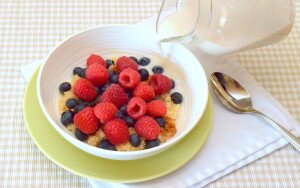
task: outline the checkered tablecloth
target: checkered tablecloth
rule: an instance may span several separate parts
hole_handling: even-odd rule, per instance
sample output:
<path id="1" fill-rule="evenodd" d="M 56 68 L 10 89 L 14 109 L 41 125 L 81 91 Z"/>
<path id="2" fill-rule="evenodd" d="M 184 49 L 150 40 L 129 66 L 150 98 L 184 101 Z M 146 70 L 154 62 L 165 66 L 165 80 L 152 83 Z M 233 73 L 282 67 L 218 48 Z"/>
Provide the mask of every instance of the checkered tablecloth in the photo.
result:
<path id="1" fill-rule="evenodd" d="M 0 187 L 59 187 L 70 188 L 90 186 L 87 180 L 78 176 L 74 175 L 54 164 L 41 153 L 34 144 L 26 130 L 22 115 L 22 99 L 25 85 L 20 74 L 20 66 L 40 60 L 58 43 L 72 34 L 86 28 L 111 23 L 133 23 L 154 15 L 158 10 L 161 0 L 125 0 L 73 1 L 69 0 L 43 1 L 11 1 L 1 0 L 0 5 Z M 300 121 L 300 0 L 296 0 L 297 9 L 296 14 L 296 22 L 292 32 L 288 38 L 278 44 L 238 54 L 239 60 L 257 80 L 285 106 L 298 121 Z M 210 187 L 300 187 L 300 154 L 289 145 L 279 150 L 208 185 Z"/>

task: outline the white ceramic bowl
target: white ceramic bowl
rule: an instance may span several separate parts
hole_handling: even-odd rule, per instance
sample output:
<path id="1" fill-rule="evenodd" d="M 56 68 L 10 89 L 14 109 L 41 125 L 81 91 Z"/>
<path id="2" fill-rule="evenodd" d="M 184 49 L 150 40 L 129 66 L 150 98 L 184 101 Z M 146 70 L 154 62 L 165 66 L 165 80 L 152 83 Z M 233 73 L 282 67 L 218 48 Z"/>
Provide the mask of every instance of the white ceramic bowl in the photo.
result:
<path id="1" fill-rule="evenodd" d="M 200 119 L 205 109 L 208 96 L 208 86 L 205 73 L 197 59 L 182 45 L 169 43 L 164 45 L 163 47 L 169 60 L 160 55 L 160 50 L 156 42 L 154 33 L 150 30 L 141 27 L 129 25 L 110 25 L 86 30 L 70 37 L 57 46 L 49 55 L 41 67 L 38 75 L 37 88 L 38 100 L 45 115 L 54 128 L 67 140 L 75 146 L 91 154 L 109 159 L 128 160 L 143 158 L 159 153 L 169 148 L 179 141 L 191 131 Z M 62 82 L 71 80 L 73 68 L 77 66 L 85 66 L 86 58 L 93 53 L 99 54 L 105 58 L 117 57 L 123 55 L 140 57 L 145 56 L 149 57 L 152 61 L 150 65 L 160 64 L 166 69 L 164 73 L 176 81 L 176 86 L 174 90 L 181 92 L 184 98 L 181 108 L 180 114 L 177 121 L 177 131 L 176 135 L 166 142 L 157 147 L 140 151 L 122 152 L 106 150 L 91 146 L 76 139 L 73 134 L 69 131 L 61 124 L 58 109 L 59 86 Z"/>

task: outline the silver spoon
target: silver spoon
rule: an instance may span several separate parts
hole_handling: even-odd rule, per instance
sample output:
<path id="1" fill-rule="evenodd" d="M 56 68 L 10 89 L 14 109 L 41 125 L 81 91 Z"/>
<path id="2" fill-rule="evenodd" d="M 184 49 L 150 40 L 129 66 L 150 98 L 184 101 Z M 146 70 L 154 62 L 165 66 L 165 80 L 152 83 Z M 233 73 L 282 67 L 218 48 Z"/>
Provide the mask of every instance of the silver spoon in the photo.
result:
<path id="1" fill-rule="evenodd" d="M 251 113 L 259 115 L 267 121 L 284 137 L 300 152 L 300 139 L 295 136 L 281 126 L 271 118 L 263 113 L 258 111 L 253 108 L 251 98 L 248 92 L 235 80 L 229 76 L 220 72 L 216 72 L 211 75 L 210 80 L 213 90 L 222 103 L 229 109 L 234 112 L 239 113 Z"/>

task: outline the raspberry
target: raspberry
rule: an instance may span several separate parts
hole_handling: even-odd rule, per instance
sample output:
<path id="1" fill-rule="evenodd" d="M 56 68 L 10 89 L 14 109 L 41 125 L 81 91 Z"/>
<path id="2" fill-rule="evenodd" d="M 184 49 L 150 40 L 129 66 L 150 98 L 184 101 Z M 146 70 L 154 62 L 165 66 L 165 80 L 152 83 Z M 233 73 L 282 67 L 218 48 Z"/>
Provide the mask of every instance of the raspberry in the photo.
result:
<path id="1" fill-rule="evenodd" d="M 150 102 L 147 104 L 147 113 L 149 116 L 156 117 L 162 117 L 166 115 L 167 113 L 167 109 L 166 105 L 163 101 L 159 100 L 155 100 Z"/>
<path id="2" fill-rule="evenodd" d="M 168 77 L 161 74 L 153 74 L 155 75 L 151 76 L 150 81 L 150 85 L 152 85 L 154 89 L 154 91 L 156 95 L 160 95 L 169 91 L 170 91 L 172 86 L 172 82 Z"/>
<path id="3" fill-rule="evenodd" d="M 97 63 L 96 63 L 89 66 L 86 71 L 86 78 L 90 81 L 96 86 L 100 86 L 105 84 L 107 82 L 109 78 L 109 74 L 107 69 L 101 65 Z"/>
<path id="4" fill-rule="evenodd" d="M 117 118 L 107 122 L 104 126 L 104 133 L 111 144 L 121 144 L 129 140 L 129 130 L 127 126 L 123 120 Z"/>
<path id="5" fill-rule="evenodd" d="M 124 90 L 120 85 L 116 84 L 111 84 L 107 90 L 102 94 L 101 99 L 102 102 L 110 102 L 117 106 L 118 108 L 125 104 L 127 104 L 128 100 L 127 96 Z"/>
<path id="6" fill-rule="evenodd" d="M 118 110 L 116 106 L 113 103 L 109 102 L 102 102 L 98 104 L 94 107 L 94 112 L 96 116 L 100 121 L 103 125 L 104 124 L 113 119 L 114 119 L 116 114 Z"/>
<path id="7" fill-rule="evenodd" d="M 74 84 L 73 93 L 80 99 L 82 99 L 86 101 L 90 101 L 94 99 L 96 97 L 97 93 L 95 88 L 91 82 L 86 79 L 82 78 L 81 78 Z"/>
<path id="8" fill-rule="evenodd" d="M 136 71 L 138 71 L 138 66 L 136 62 L 130 58 L 125 56 L 123 56 L 119 58 L 118 59 L 116 63 L 116 68 L 118 73 L 120 73 L 124 70 L 128 68 L 130 68 Z"/>
<path id="9" fill-rule="evenodd" d="M 139 84 L 140 80 L 140 75 L 137 71 L 130 69 L 132 68 L 128 68 L 124 70 L 120 73 L 118 80 L 118 81 L 123 88 L 127 89 L 131 89 L 134 88 Z"/>
<path id="10" fill-rule="evenodd" d="M 139 97 L 143 99 L 143 100 L 147 102 L 153 100 L 155 96 L 154 90 L 152 86 L 148 85 L 146 82 L 142 82 L 134 89 L 133 94 L 134 97 Z"/>
<path id="11" fill-rule="evenodd" d="M 87 67 L 88 67 L 93 64 L 96 63 L 101 65 L 105 67 L 106 67 L 106 63 L 104 59 L 100 56 L 95 54 L 92 54 L 88 57 L 87 62 Z"/>
<path id="12" fill-rule="evenodd" d="M 153 140 L 157 138 L 159 136 L 160 132 L 159 126 L 155 120 L 152 117 L 146 116 L 139 118 L 135 125 L 135 130 L 138 135 L 148 140 Z"/>
<path id="13" fill-rule="evenodd" d="M 128 115 L 134 119 L 137 119 L 145 115 L 145 114 L 147 110 L 147 106 L 146 102 L 142 99 L 138 97 L 133 97 L 129 102 L 127 105 L 126 112 L 127 110 Z"/>
<path id="14" fill-rule="evenodd" d="M 96 132 L 98 130 L 99 126 L 99 121 L 95 115 L 94 112 L 93 108 L 89 107 L 87 107 L 85 108 L 76 114 L 75 113 L 74 119 L 74 123 L 80 131 L 86 134 L 92 134 Z"/>

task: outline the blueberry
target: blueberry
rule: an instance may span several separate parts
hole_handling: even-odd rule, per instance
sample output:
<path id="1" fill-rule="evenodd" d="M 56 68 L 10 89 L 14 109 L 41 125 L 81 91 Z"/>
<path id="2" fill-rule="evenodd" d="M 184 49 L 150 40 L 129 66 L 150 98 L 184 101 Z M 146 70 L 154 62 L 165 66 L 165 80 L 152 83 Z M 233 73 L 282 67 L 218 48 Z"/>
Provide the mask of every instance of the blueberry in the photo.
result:
<path id="1" fill-rule="evenodd" d="M 141 68 L 143 69 L 139 69 L 138 72 L 139 72 L 141 81 L 146 81 L 148 79 L 149 75 L 149 73 L 147 69 Z"/>
<path id="2" fill-rule="evenodd" d="M 139 62 L 137 58 L 132 56 L 128 57 L 133 60 L 138 64 L 139 64 Z"/>
<path id="3" fill-rule="evenodd" d="M 62 94 L 63 93 L 70 90 L 71 88 L 71 84 L 68 82 L 63 82 L 61 85 L 60 83 L 59 90 Z"/>
<path id="4" fill-rule="evenodd" d="M 126 110 L 126 106 L 124 104 L 123 107 L 122 105 L 116 114 L 116 117 L 123 119 L 125 119 L 125 117 L 127 114 Z"/>
<path id="5" fill-rule="evenodd" d="M 124 117 L 122 112 L 119 110 L 118 112 L 117 110 L 116 117 L 119 118 L 123 119 L 123 117 Z"/>
<path id="6" fill-rule="evenodd" d="M 90 101 L 92 102 L 89 102 L 87 106 L 92 107 L 93 107 L 97 104 L 96 103 L 95 101 Z"/>
<path id="7" fill-rule="evenodd" d="M 160 117 L 155 117 L 157 118 L 154 118 L 157 123 L 158 123 L 160 127 L 165 127 L 165 120 L 164 119 Z"/>
<path id="8" fill-rule="evenodd" d="M 88 106 L 89 102 L 87 101 L 86 101 L 79 99 L 78 102 L 78 104 L 84 105 L 85 107 Z"/>
<path id="9" fill-rule="evenodd" d="M 101 89 L 99 87 L 95 87 L 95 89 L 97 93 L 97 95 L 98 95 L 102 94 L 100 93 Z"/>
<path id="10" fill-rule="evenodd" d="M 85 76 L 85 72 L 87 71 L 83 68 L 79 67 L 75 67 L 73 70 L 73 74 L 75 75 L 79 75 L 77 76 L 84 78 Z"/>
<path id="11" fill-rule="evenodd" d="M 72 111 L 66 110 L 68 111 L 63 112 L 61 116 L 61 123 L 66 126 L 72 123 L 73 123 L 73 119 L 74 113 Z"/>
<path id="12" fill-rule="evenodd" d="M 171 89 L 174 89 L 175 87 L 175 82 L 172 78 L 171 80 L 172 84 Z"/>
<path id="13" fill-rule="evenodd" d="M 98 95 L 95 100 L 95 104 L 97 104 L 101 102 L 101 97 L 102 96 Z"/>
<path id="14" fill-rule="evenodd" d="M 133 95 L 132 91 L 127 91 L 126 94 L 128 99 L 130 99 L 134 96 Z"/>
<path id="15" fill-rule="evenodd" d="M 127 98 L 129 98 L 129 99 L 133 97 L 131 92 L 127 93 L 126 92 Z"/>
<path id="16" fill-rule="evenodd" d="M 70 109 L 72 109 L 76 107 L 78 103 L 76 99 L 74 98 L 69 98 L 66 102 L 66 106 Z"/>
<path id="17" fill-rule="evenodd" d="M 111 83 L 118 83 L 119 75 L 115 74 L 111 74 L 113 75 L 110 75 L 110 79 Z"/>
<path id="18" fill-rule="evenodd" d="M 124 119 L 126 114 L 126 111 L 118 110 L 116 114 L 116 117 L 119 118 Z"/>
<path id="19" fill-rule="evenodd" d="M 126 105 L 122 105 L 124 106 L 121 106 L 119 110 L 123 113 L 124 117 L 126 114 L 127 116 Z"/>
<path id="20" fill-rule="evenodd" d="M 132 146 L 136 147 L 140 146 L 141 142 L 141 140 L 137 134 L 131 134 L 129 138 L 129 142 L 130 142 Z"/>
<path id="21" fill-rule="evenodd" d="M 113 70 L 109 70 L 108 73 L 109 71 L 109 77 L 114 74 L 115 74 Z"/>
<path id="22" fill-rule="evenodd" d="M 144 57 L 140 58 L 140 59 L 138 63 L 139 65 L 144 66 L 148 65 L 150 63 L 150 59 L 147 57 Z"/>
<path id="23" fill-rule="evenodd" d="M 112 65 L 114 64 L 114 61 L 109 59 L 107 59 L 106 62 L 106 67 L 107 69 Z"/>
<path id="24" fill-rule="evenodd" d="M 179 92 L 175 92 L 171 94 L 171 100 L 172 100 L 174 104 L 178 104 L 182 103 L 183 99 L 183 97 Z"/>
<path id="25" fill-rule="evenodd" d="M 103 149 L 112 150 L 116 151 L 116 149 L 114 145 L 110 143 L 107 139 L 102 139 L 104 140 L 101 140 L 98 146 L 98 147 Z"/>
<path id="26" fill-rule="evenodd" d="M 82 132 L 78 129 L 76 129 L 75 132 L 75 136 L 78 140 L 83 141 L 87 140 L 88 136 L 88 135 Z"/>
<path id="27" fill-rule="evenodd" d="M 124 112 L 126 112 L 126 105 L 124 105 L 120 107 L 120 110 Z"/>
<path id="28" fill-rule="evenodd" d="M 145 143 L 146 141 L 145 149 L 148 149 L 159 146 L 160 144 L 161 143 L 159 139 L 157 138 L 158 139 L 150 140 L 146 140 Z"/>
<path id="29" fill-rule="evenodd" d="M 156 65 L 158 66 L 154 66 L 152 69 L 153 73 L 155 74 L 159 74 L 163 73 L 164 70 L 163 67 Z"/>
<path id="30" fill-rule="evenodd" d="M 110 84 L 111 83 L 107 83 L 101 87 L 100 91 L 101 95 L 103 93 L 109 88 Z"/>
<path id="31" fill-rule="evenodd" d="M 133 127 L 135 124 L 135 122 L 131 117 L 127 116 L 124 118 L 124 120 L 128 127 Z"/>
<path id="32" fill-rule="evenodd" d="M 80 104 L 76 106 L 73 111 L 75 112 L 73 113 L 77 113 L 85 108 L 86 106 L 82 104 Z"/>

